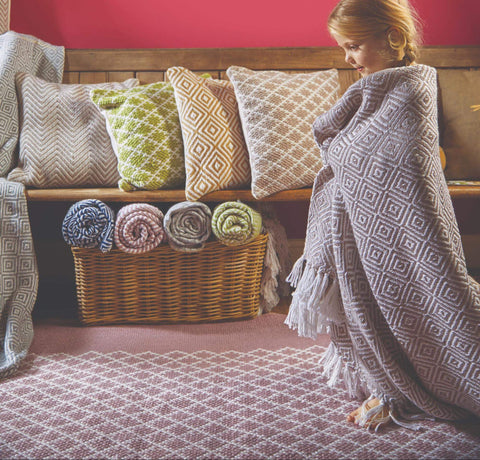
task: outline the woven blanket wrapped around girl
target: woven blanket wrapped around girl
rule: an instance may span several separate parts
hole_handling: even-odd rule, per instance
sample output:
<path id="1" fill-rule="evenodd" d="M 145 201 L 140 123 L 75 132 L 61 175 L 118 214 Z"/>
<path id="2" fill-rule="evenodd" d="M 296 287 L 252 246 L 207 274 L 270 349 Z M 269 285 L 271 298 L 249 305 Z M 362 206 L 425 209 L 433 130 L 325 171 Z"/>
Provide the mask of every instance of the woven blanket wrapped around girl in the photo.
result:
<path id="1" fill-rule="evenodd" d="M 480 286 L 468 274 L 457 223 L 440 162 L 437 111 L 436 69 L 415 63 L 417 27 L 413 11 L 406 0 L 341 0 L 331 13 L 328 23 L 330 33 L 345 52 L 347 61 L 363 76 L 347 90 L 333 108 L 315 121 L 313 129 L 324 164 L 315 181 L 310 205 L 304 254 L 296 263 L 288 279 L 296 288 L 286 323 L 301 335 L 315 338 L 318 333 L 329 332 L 332 342 L 322 360 L 325 374 L 333 385 L 343 382 L 352 396 L 362 398 L 365 402 L 346 419 L 366 428 L 376 428 L 390 421 L 413 428 L 421 426 L 411 421 L 424 419 L 457 420 L 480 416 Z"/>

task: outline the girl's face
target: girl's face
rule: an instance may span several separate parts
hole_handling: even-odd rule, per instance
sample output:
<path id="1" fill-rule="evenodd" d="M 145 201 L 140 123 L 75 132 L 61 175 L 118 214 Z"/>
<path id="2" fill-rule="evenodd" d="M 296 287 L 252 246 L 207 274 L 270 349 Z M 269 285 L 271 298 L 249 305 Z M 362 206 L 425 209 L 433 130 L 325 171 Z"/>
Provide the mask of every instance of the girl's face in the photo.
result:
<path id="1" fill-rule="evenodd" d="M 392 59 L 388 57 L 387 46 L 385 41 L 377 38 L 370 38 L 364 41 L 360 42 L 335 34 L 332 34 L 337 43 L 345 52 L 345 61 L 350 64 L 359 71 L 362 76 L 366 76 L 378 71 L 392 67 Z"/>

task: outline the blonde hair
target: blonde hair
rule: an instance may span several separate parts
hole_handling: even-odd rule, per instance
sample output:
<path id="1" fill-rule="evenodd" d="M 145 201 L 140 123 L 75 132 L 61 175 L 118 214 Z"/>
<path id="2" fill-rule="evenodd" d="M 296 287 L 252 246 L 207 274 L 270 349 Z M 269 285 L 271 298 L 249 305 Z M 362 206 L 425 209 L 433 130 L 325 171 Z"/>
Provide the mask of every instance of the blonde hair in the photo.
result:
<path id="1" fill-rule="evenodd" d="M 392 60 L 407 65 L 414 63 L 418 56 L 418 48 L 420 41 L 420 21 L 416 13 L 407 0 L 340 0 L 329 16 L 327 24 L 329 32 L 351 39 L 362 41 L 372 37 L 385 38 Z"/>

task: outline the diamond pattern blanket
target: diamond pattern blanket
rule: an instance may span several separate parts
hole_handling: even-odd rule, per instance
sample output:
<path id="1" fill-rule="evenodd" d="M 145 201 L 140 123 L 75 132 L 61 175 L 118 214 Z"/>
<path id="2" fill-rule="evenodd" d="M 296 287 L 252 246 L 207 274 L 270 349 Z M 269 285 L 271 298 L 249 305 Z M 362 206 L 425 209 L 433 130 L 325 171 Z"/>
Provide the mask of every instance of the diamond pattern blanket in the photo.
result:
<path id="1" fill-rule="evenodd" d="M 64 63 L 64 48 L 46 43 L 31 36 L 9 31 L 0 35 L 0 378 L 8 376 L 14 372 L 27 352 L 33 336 L 31 313 L 36 299 L 38 284 L 38 273 L 23 185 L 3 179 L 15 163 L 15 150 L 18 139 L 18 105 L 15 84 L 15 74 L 20 71 L 31 73 L 49 81 L 59 82 L 62 80 Z M 7 2 L 2 2 L 2 12 Z"/>
<path id="2" fill-rule="evenodd" d="M 364 397 L 371 393 L 390 408 L 397 421 L 428 416 L 440 419 L 458 420 L 472 414 L 480 417 L 480 286 L 468 275 L 457 222 L 438 156 L 437 90 L 435 69 L 424 65 L 382 70 L 353 84 L 331 110 L 316 119 L 313 129 L 325 165 L 316 178 L 311 198 L 304 255 L 297 261 L 288 279 L 296 287 L 287 323 L 302 335 L 313 337 L 327 329 L 333 341 L 322 361 L 331 385 L 343 380 L 352 395 Z"/>
<path id="3" fill-rule="evenodd" d="M 33 332 L 31 314 L 36 298 L 38 283 L 38 274 L 26 202 L 23 185 L 0 178 L 0 378 L 9 376 L 17 369 L 20 362 L 26 355 L 33 337 Z"/>

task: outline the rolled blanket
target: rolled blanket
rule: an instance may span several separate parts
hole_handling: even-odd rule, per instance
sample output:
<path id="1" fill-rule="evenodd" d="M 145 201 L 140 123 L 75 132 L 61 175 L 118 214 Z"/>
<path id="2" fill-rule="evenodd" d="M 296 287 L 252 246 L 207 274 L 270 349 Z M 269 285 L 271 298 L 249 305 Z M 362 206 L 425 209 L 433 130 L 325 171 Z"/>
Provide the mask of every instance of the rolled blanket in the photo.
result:
<path id="1" fill-rule="evenodd" d="M 157 247 L 166 237 L 163 225 L 163 220 L 164 216 L 161 210 L 154 206 L 146 203 L 135 203 L 124 206 L 118 211 L 115 224 L 114 239 L 116 246 L 121 250 L 128 253 L 142 253 L 147 252 Z"/>
<path id="2" fill-rule="evenodd" d="M 211 233 L 211 224 L 212 214 L 210 209 L 206 204 L 199 202 L 193 202 L 185 201 L 174 205 L 165 213 L 164 226 L 167 236 L 169 245 L 175 250 L 183 252 L 196 252 L 202 250 Z"/>
<path id="3" fill-rule="evenodd" d="M 63 222 L 62 229 L 63 237 L 67 244 L 85 248 L 98 248 L 103 252 L 107 252 L 111 250 L 113 242 L 114 224 L 114 211 L 107 205 L 101 201 L 96 199 L 87 199 L 78 202 L 71 206 L 66 215 Z"/>
<path id="4" fill-rule="evenodd" d="M 230 246 L 234 246 L 244 244 L 253 239 L 260 234 L 262 227 L 262 219 L 261 214 L 249 206 L 239 201 L 229 201 L 216 206 L 213 212 L 212 221 L 212 230 L 214 234 L 221 243 Z"/>

